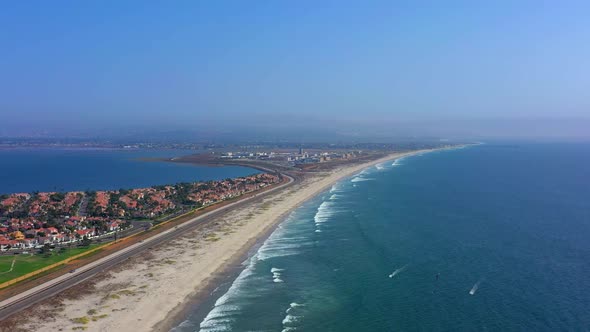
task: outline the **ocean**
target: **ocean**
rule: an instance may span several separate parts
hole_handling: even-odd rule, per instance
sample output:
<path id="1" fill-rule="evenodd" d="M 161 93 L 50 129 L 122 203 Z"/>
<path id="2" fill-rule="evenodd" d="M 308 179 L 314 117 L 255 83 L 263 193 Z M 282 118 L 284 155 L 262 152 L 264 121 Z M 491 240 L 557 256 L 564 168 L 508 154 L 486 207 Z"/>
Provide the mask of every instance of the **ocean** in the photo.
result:
<path id="1" fill-rule="evenodd" d="M 193 309 L 183 323 L 172 331 L 463 331 L 586 331 L 590 329 L 590 191 L 590 144 L 520 144 L 502 145 L 486 144 L 462 149 L 429 153 L 378 165 L 341 182 L 293 212 L 248 260 L 239 276 L 218 289 L 214 304 Z"/>
<path id="2" fill-rule="evenodd" d="M 171 158 L 195 153 L 195 151 L 181 150 L 138 150 L 134 149 L 126 150 L 98 149 L 91 150 L 50 148 L 22 149 L 0 149 L 0 194 L 23 192 L 106 190 L 137 188 L 174 183 L 207 180 L 217 180 L 242 176 L 259 173 L 258 170 L 237 166 L 215 167 L 199 166 L 166 162 L 148 162 L 139 160 L 143 158 Z"/>

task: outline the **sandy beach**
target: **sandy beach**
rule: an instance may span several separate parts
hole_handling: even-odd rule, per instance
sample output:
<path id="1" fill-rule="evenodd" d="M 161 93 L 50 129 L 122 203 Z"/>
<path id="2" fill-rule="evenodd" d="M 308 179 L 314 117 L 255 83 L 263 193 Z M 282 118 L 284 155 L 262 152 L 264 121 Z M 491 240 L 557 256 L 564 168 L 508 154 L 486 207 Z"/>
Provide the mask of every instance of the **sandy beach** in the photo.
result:
<path id="1" fill-rule="evenodd" d="M 336 182 L 374 165 L 401 157 L 426 151 L 392 154 L 374 161 L 340 167 L 329 172 L 307 174 L 303 181 L 278 191 L 258 202 L 254 202 L 239 210 L 225 213 L 203 230 L 189 232 L 184 236 L 131 259 L 112 270 L 104 272 L 44 302 L 26 310 L 26 320 L 16 319 L 11 329 L 58 331 L 73 330 L 98 331 L 168 331 L 177 320 L 184 307 L 199 298 L 205 297 L 220 275 L 236 264 L 254 244 L 264 239 L 293 209 L 329 188 Z"/>

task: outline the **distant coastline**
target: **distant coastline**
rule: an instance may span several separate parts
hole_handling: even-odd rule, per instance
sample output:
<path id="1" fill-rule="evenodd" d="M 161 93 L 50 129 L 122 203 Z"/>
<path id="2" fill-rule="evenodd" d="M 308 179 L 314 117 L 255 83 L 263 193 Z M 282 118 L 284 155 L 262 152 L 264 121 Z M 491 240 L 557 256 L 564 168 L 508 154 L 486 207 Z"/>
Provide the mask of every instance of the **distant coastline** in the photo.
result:
<path id="1" fill-rule="evenodd" d="M 191 154 L 193 155 L 188 155 L 170 158 L 146 158 L 141 161 L 167 162 L 172 163 L 198 166 L 213 167 L 227 167 L 236 166 L 254 169 L 264 172 L 275 172 L 279 167 L 276 165 L 271 165 L 265 166 L 252 162 L 244 160 L 239 161 L 231 160 L 222 160 L 205 157 L 199 154 Z"/>

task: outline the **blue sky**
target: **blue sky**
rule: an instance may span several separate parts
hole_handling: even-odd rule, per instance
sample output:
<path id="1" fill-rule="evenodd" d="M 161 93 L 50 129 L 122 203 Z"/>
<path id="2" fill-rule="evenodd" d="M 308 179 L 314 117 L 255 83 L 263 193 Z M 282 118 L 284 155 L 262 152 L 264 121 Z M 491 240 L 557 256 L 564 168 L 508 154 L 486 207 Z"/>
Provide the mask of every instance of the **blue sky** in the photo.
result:
<path id="1" fill-rule="evenodd" d="M 172 1 L 15 1 L 2 3 L 0 13 L 0 112 L 4 123 L 0 135 L 64 130 L 98 132 L 110 128 L 239 128 L 325 128 L 354 136 L 357 131 L 414 135 L 551 136 L 584 136 L 590 122 L 590 21 L 590 6 L 587 2 L 499 1 L 484 2 L 468 1 Z"/>

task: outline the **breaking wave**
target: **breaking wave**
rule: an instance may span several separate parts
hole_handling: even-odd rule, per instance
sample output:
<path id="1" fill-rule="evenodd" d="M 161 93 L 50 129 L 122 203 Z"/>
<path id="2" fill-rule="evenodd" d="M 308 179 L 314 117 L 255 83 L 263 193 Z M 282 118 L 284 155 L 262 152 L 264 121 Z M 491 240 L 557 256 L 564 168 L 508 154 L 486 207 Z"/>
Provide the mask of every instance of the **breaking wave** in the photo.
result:
<path id="1" fill-rule="evenodd" d="M 399 158 L 395 160 L 392 164 L 393 167 L 402 165 L 402 160 L 405 158 Z"/>
<path id="2" fill-rule="evenodd" d="M 282 331 L 292 331 L 296 330 L 299 325 L 300 320 L 304 317 L 302 309 L 305 305 L 294 302 L 285 310 L 286 315 L 282 322 L 283 327 Z"/>
<path id="3" fill-rule="evenodd" d="M 297 323 L 302 316 L 296 316 L 288 314 L 285 317 L 282 322 L 283 326 L 293 325 L 293 324 Z"/>
<path id="4" fill-rule="evenodd" d="M 243 314 L 242 309 L 257 297 L 274 288 L 273 284 L 284 282 L 285 269 L 277 267 L 269 268 L 272 275 L 272 283 L 269 283 L 268 274 L 262 274 L 256 270 L 259 263 L 272 258 L 299 254 L 303 247 L 313 244 L 312 240 L 302 235 L 302 231 L 295 228 L 288 228 L 283 226 L 291 222 L 301 220 L 291 215 L 285 222 L 279 226 L 247 262 L 245 268 L 233 282 L 225 294 L 216 301 L 212 310 L 208 313 L 199 326 L 201 331 L 233 331 L 233 325 L 238 317 Z M 293 321 L 298 318 L 289 318 Z M 256 291 L 252 292 L 254 287 Z"/>
<path id="5" fill-rule="evenodd" d="M 317 224 L 325 222 L 331 217 L 336 214 L 337 210 L 336 212 L 334 205 L 335 203 L 327 201 L 323 201 L 318 208 L 317 212 L 314 217 L 314 222 Z"/>
<path id="6" fill-rule="evenodd" d="M 302 233 L 291 231 L 281 224 L 262 245 L 254 257 L 257 260 L 265 261 L 271 258 L 278 257 L 290 256 L 299 254 L 302 247 L 312 244 L 312 241 Z"/>
<path id="7" fill-rule="evenodd" d="M 294 302 L 292 303 L 291 303 L 289 307 L 286 311 L 286 313 L 288 313 L 294 309 L 295 308 L 300 307 L 304 307 L 304 304 L 301 304 Z"/>
<path id="8" fill-rule="evenodd" d="M 352 178 L 351 181 L 351 182 L 355 183 L 358 182 L 371 181 L 376 179 L 372 178 L 366 178 L 359 176 Z"/>
<path id="9" fill-rule="evenodd" d="M 234 321 L 234 317 L 239 313 L 241 307 L 236 304 L 234 299 L 239 292 L 242 285 L 246 283 L 247 279 L 253 275 L 253 270 L 256 260 L 252 259 L 247 268 L 243 270 L 232 284 L 227 292 L 216 301 L 214 307 L 207 315 L 200 325 L 200 331 L 231 331 L 231 325 Z"/>
<path id="10" fill-rule="evenodd" d="M 382 164 L 379 164 L 375 165 L 375 167 L 377 170 L 381 170 L 385 169 L 385 166 Z"/>
<path id="11" fill-rule="evenodd" d="M 331 188 L 329 192 L 332 193 L 336 193 L 341 191 L 342 189 L 340 183 L 335 183 L 337 184 L 334 184 Z"/>
<path id="12" fill-rule="evenodd" d="M 273 282 L 278 283 L 280 283 L 285 282 L 281 279 L 282 273 L 284 270 L 285 269 L 275 268 L 274 267 L 270 269 L 273 276 Z"/>
<path id="13" fill-rule="evenodd" d="M 332 187 L 319 205 L 310 206 L 310 210 L 305 209 L 301 212 L 294 212 L 268 237 L 250 259 L 245 262 L 244 269 L 232 283 L 226 293 L 221 296 L 215 303 L 213 307 L 199 325 L 201 331 L 232 331 L 244 319 L 245 309 L 263 297 L 290 286 L 289 272 L 280 260 L 273 260 L 274 258 L 298 255 L 317 244 L 319 234 L 328 229 L 329 221 L 334 220 L 337 215 L 349 211 L 342 199 L 346 197 L 346 192 L 352 189 L 350 182 L 339 182 Z M 293 331 L 301 329 L 301 320 L 306 314 L 306 308 L 301 304 L 294 302 L 288 306 L 281 322 L 283 331 Z M 357 175 L 365 178 L 369 176 L 365 173 Z M 312 228 L 318 235 L 309 234 Z"/>

